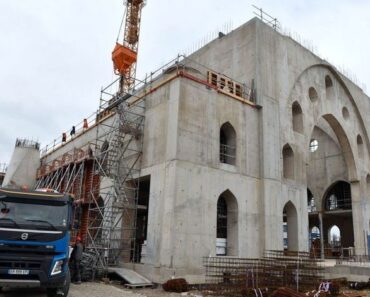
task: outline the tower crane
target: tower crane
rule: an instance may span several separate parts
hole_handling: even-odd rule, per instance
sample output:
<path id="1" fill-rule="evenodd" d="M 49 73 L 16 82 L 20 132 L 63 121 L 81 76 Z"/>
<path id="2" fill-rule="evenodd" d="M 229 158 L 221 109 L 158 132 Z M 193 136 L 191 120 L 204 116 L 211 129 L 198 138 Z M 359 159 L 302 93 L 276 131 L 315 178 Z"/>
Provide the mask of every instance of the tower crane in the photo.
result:
<path id="1" fill-rule="evenodd" d="M 136 72 L 136 66 L 138 51 L 139 38 L 140 32 L 141 16 L 142 8 L 146 5 L 146 0 L 125 0 L 126 12 L 123 22 L 124 22 L 124 31 L 122 44 L 117 41 L 114 49 L 112 53 L 112 57 L 115 74 L 120 75 L 119 92 L 121 94 L 132 90 L 135 84 Z"/>

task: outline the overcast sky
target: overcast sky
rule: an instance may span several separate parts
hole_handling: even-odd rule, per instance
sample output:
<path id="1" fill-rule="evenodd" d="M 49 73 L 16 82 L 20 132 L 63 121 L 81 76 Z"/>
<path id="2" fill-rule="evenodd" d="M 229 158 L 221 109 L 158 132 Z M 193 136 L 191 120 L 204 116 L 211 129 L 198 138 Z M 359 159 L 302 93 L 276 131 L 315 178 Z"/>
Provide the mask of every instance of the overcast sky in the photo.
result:
<path id="1" fill-rule="evenodd" d="M 1 118 L 0 133 L 0 163 L 9 161 L 16 138 L 21 137 L 37 139 L 44 146 L 95 111 L 98 105 L 100 89 L 114 79 L 111 60 L 111 52 L 115 42 L 124 8 L 121 0 L 0 0 L 0 114 Z M 298 0 L 149 0 L 143 11 L 138 68 L 138 77 L 143 77 L 147 73 L 173 58 L 179 53 L 183 53 L 211 33 L 232 22 L 234 28 L 254 17 L 252 4 L 261 7 L 273 16 L 278 18 L 282 26 L 310 41 L 316 46 L 321 55 L 337 65 L 344 66 L 357 76 L 358 80 L 370 87 L 370 0 L 338 0 L 334 1 Z"/>

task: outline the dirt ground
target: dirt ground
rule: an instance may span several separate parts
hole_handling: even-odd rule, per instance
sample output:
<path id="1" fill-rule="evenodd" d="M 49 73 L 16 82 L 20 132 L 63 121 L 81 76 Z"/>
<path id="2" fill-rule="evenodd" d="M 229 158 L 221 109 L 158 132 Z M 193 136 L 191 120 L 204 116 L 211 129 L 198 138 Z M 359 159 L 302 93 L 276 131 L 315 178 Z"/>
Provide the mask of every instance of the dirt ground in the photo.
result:
<path id="1" fill-rule="evenodd" d="M 119 286 L 107 285 L 103 283 L 83 283 L 80 285 L 71 285 L 70 290 L 68 297 L 178 297 L 182 296 L 193 297 L 203 297 L 203 295 L 196 292 L 178 294 L 180 293 L 170 293 L 164 292 L 161 288 L 153 289 L 139 289 L 133 290 L 125 289 Z M 0 297 L 45 297 L 46 295 L 45 290 L 35 289 L 9 290 L 5 289 L 4 292 L 0 293 Z"/>
<path id="2" fill-rule="evenodd" d="M 207 297 L 200 292 L 193 291 L 185 293 L 170 293 L 164 292 L 162 288 L 150 289 L 140 289 L 132 290 L 126 289 L 121 286 L 113 285 L 109 285 L 102 283 L 84 283 L 80 285 L 71 285 L 70 292 L 68 297 L 184 297 Z M 0 297 L 45 297 L 46 295 L 45 291 L 38 289 L 25 289 L 23 290 L 5 290 L 5 292 L 0 293 Z M 362 293 L 366 293 L 368 297 L 370 297 L 370 291 L 362 291 Z M 343 289 L 342 292 L 348 292 L 352 290 Z"/>

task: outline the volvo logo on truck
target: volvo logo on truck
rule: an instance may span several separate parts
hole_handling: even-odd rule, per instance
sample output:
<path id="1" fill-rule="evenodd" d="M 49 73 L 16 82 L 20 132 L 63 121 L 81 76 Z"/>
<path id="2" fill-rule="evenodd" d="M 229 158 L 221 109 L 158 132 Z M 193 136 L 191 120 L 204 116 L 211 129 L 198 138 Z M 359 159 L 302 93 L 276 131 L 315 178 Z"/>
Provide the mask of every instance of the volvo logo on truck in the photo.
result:
<path id="1" fill-rule="evenodd" d="M 23 240 L 27 240 L 28 238 L 28 233 L 22 233 L 21 236 L 22 241 Z"/>

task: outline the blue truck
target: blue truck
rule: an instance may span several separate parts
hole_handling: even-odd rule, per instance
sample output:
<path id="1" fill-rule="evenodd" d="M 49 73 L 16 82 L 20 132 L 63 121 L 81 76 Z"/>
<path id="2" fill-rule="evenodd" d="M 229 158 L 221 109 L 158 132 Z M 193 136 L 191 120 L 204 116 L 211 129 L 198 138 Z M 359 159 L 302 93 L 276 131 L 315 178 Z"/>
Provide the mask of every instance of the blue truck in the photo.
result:
<path id="1" fill-rule="evenodd" d="M 68 296 L 70 281 L 70 273 L 68 265 L 70 233 L 73 223 L 73 197 L 69 195 L 51 192 L 35 191 L 22 191 L 0 188 L 0 289 L 5 288 L 40 287 L 46 288 L 47 297 Z"/>

